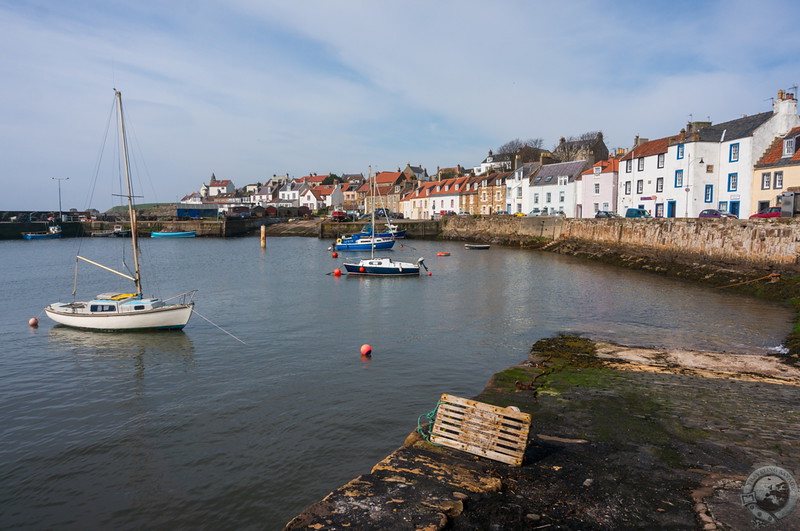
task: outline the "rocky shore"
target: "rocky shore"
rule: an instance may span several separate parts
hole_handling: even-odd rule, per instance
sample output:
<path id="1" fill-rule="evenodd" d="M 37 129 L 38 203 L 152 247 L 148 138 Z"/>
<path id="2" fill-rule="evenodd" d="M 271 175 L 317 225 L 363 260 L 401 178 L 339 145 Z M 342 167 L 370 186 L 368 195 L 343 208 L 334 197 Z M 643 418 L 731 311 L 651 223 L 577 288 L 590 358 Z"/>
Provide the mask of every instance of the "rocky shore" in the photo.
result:
<path id="1" fill-rule="evenodd" d="M 284 529 L 363 529 L 456 530 L 495 529 L 751 529 L 759 522 L 741 500 L 745 483 L 756 468 L 774 464 L 800 480 L 800 369 L 774 357 L 635 348 L 596 342 L 574 335 L 538 340 L 525 361 L 493 376 L 477 400 L 504 407 L 513 405 L 532 415 L 533 422 L 522 467 L 515 467 L 430 444 L 414 431 L 401 447 L 367 473 L 338 488 L 294 518 Z M 800 529 L 800 507 L 770 525 L 772 529 Z"/>

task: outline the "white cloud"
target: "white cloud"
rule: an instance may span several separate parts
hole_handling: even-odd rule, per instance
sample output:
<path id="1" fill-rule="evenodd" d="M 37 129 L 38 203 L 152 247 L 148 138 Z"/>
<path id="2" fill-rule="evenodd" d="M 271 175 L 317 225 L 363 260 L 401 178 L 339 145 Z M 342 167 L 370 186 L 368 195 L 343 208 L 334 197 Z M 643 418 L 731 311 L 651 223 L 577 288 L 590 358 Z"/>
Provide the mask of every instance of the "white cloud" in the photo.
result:
<path id="1" fill-rule="evenodd" d="M 0 44 L 6 52 L 0 59 L 6 79 L 0 86 L 0 171 L 7 186 L 0 208 L 51 208 L 56 199 L 51 176 L 71 176 L 64 192 L 65 204 L 83 209 L 84 185 L 90 181 L 114 87 L 121 90 L 159 196 L 145 199 L 169 201 L 197 189 L 213 173 L 241 185 L 279 173 L 366 172 L 367 164 L 390 170 L 409 162 L 429 167 L 478 164 L 488 150 L 515 138 L 541 137 L 549 147 L 562 137 L 603 129 L 609 147 L 628 146 L 635 135 L 656 138 L 676 133 L 690 117 L 723 121 L 769 109 L 768 98 L 797 81 L 792 38 L 792 3 L 776 1 L 769 11 L 749 2 L 674 2 L 667 5 L 636 2 L 421 2 L 313 1 L 151 2 L 123 3 L 87 1 L 68 6 L 54 0 L 18 5 L 0 4 Z M 107 208 L 111 200 L 98 197 L 92 207 Z"/>

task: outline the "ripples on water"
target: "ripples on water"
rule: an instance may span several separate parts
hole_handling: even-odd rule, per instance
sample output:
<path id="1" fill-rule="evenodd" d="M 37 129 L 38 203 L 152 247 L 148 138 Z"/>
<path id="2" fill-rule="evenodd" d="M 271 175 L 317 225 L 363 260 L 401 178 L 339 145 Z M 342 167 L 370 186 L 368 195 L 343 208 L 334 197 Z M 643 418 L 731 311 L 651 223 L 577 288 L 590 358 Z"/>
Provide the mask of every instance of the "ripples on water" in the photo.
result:
<path id="1" fill-rule="evenodd" d="M 197 311 L 246 342 L 245 346 L 195 315 L 184 332 L 103 334 L 53 327 L 44 317 L 39 330 L 29 330 L 26 321 L 48 303 L 70 298 L 75 247 L 80 242 L 83 255 L 117 267 L 119 242 L 97 239 L 1 243 L 4 352 L 0 360 L 0 520 L 5 528 L 53 528 L 222 527 L 279 529 L 292 516 L 334 488 L 362 473 L 397 447 L 416 425 L 417 416 L 431 410 L 442 392 L 474 397 L 493 373 L 525 358 L 532 342 L 564 330 L 621 343 L 759 353 L 778 345 L 790 328 L 791 313 L 787 307 L 682 284 L 659 277 L 536 252 L 496 248 L 486 251 L 465 251 L 459 243 L 411 241 L 391 254 L 398 258 L 426 257 L 433 277 L 393 279 L 337 278 L 326 274 L 342 263 L 329 257 L 327 240 L 271 237 L 264 252 L 256 239 L 144 240 L 145 293 L 166 296 L 197 288 Z M 79 291 L 79 298 L 119 288 L 113 275 L 81 266 L 81 280 L 92 287 Z M 358 350 L 363 342 L 373 345 L 374 358 L 362 361 Z M 439 250 L 452 252 L 450 257 L 436 257 Z"/>

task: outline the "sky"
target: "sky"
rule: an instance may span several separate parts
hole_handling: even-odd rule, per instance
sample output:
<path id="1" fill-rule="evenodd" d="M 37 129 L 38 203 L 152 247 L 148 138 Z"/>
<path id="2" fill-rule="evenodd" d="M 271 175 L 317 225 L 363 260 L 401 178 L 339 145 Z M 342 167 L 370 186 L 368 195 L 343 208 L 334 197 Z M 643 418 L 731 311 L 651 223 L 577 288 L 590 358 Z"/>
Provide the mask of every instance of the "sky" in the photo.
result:
<path id="1" fill-rule="evenodd" d="M 776 0 L 766 4 L 745 0 L 707 1 L 509 0 L 483 1 L 219 0 L 102 0 L 0 0 L 0 199 L 0 210 L 57 210 L 60 196 L 63 210 L 107 209 L 120 203 L 111 184 L 119 176 L 104 165 L 115 147 L 106 131 L 116 89 L 122 92 L 137 177 L 137 202 L 174 202 L 209 182 L 212 173 L 241 187 L 278 176 L 398 170 L 409 163 L 435 173 L 438 167 L 478 166 L 488 153 L 511 140 L 541 139 L 549 150 L 562 138 L 602 130 L 608 149 L 629 148 L 637 135 L 651 139 L 677 134 L 690 120 L 721 122 L 769 110 L 778 90 L 800 84 L 800 60 L 795 39 L 800 13 L 794 1 Z"/>

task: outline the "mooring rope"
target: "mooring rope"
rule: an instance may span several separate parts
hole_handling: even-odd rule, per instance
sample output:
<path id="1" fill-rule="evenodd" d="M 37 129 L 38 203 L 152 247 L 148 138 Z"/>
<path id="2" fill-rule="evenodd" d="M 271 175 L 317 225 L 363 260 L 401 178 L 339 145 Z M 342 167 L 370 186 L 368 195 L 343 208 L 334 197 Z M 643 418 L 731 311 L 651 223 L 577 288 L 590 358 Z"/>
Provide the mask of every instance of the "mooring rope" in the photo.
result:
<path id="1" fill-rule="evenodd" d="M 435 408 L 429 413 L 420 415 L 418 418 L 418 426 L 416 430 L 427 442 L 435 446 L 440 446 L 442 445 L 432 442 L 430 439 L 432 432 L 434 421 L 439 405 L 441 404 L 441 400 L 439 400 Z M 421 423 L 424 416 L 429 421 L 425 424 Z"/>
<path id="2" fill-rule="evenodd" d="M 724 286 L 718 286 L 717 289 L 721 289 L 750 283 L 770 278 L 780 278 L 781 275 L 777 273 L 773 273 L 762 277 L 747 281 L 732 284 Z"/>
<path id="3" fill-rule="evenodd" d="M 248 345 L 245 342 L 215 323 L 198 312 L 193 308 L 192 311 L 194 313 L 205 320 L 209 323 L 221 330 L 235 339 L 243 344 Z"/>

